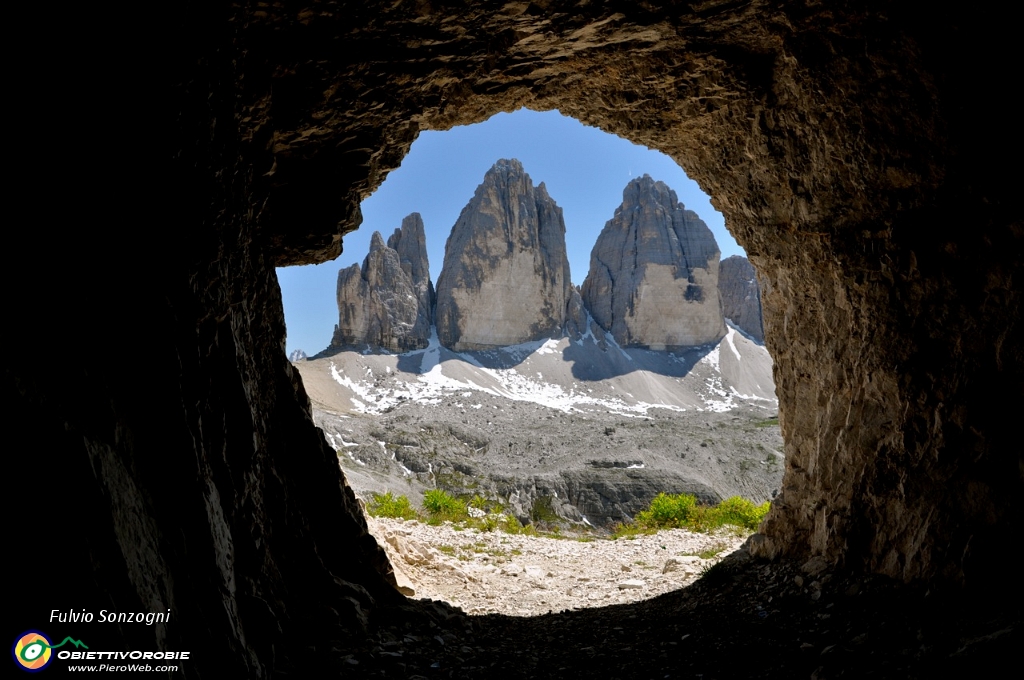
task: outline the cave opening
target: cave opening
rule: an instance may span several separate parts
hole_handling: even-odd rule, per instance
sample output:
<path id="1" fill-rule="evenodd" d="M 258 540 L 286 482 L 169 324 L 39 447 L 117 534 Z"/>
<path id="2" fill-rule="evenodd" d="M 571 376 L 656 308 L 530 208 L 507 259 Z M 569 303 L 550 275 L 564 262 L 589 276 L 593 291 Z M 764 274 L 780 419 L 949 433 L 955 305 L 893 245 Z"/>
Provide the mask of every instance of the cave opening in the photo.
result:
<path id="1" fill-rule="evenodd" d="M 379 493 L 411 498 L 417 508 L 427 489 L 438 489 L 490 512 L 477 523 L 490 528 L 541 528 L 592 539 L 631 519 L 659 493 L 694 493 L 705 504 L 740 495 L 756 505 L 778 493 L 783 456 L 777 425 L 764 426 L 777 411 L 769 356 L 761 341 L 759 293 L 751 266 L 731 276 L 728 305 L 719 275 L 741 252 L 708 200 L 671 159 L 551 112 L 520 111 L 441 133 L 422 133 L 400 165 L 362 206 L 363 226 L 345 237 L 343 258 L 323 265 L 279 270 L 291 355 L 312 399 L 314 422 L 323 429 L 357 495 L 372 506 Z M 609 291 L 588 294 L 579 320 L 555 318 L 552 330 L 537 333 L 524 325 L 508 343 L 483 337 L 458 352 L 452 338 L 438 347 L 434 330 L 420 329 L 417 341 L 395 347 L 393 324 L 418 324 L 397 301 L 420 296 L 400 272 L 378 256 L 411 227 L 422 230 L 420 253 L 397 253 L 406 269 L 429 272 L 424 288 L 444 278 L 438 263 L 454 242 L 508 238 L 509 249 L 553 249 L 563 253 L 561 264 L 533 260 L 541 280 L 564 277 L 577 294 L 610 254 L 594 244 L 599 226 L 610 231 L 624 263 L 614 276 L 637 278 L 635 296 L 665 299 L 653 313 L 673 319 L 672 325 L 708 326 L 680 348 L 671 328 L 640 327 L 616 341 L 607 318 L 599 325 L 588 310 L 593 304 L 608 306 Z M 448 560 L 453 574 L 501 563 L 509 551 L 436 536 L 429 561 L 422 555 L 422 536 L 388 533 L 371 521 L 398 572 L 423 575 L 423 564 Z M 599 594 L 604 604 L 682 586 L 734 541 L 730 536 L 703 539 L 675 531 L 673 556 L 654 555 L 660 577 L 640 588 L 635 578 L 616 592 Z M 528 609 L 518 600 L 514 613 L 597 605 L 575 579 L 583 575 L 544 567 L 550 594 Z M 330 347 L 308 358 L 296 352 L 296 303 L 308 304 L 314 295 L 327 303 L 317 316 L 297 321 L 327 327 L 332 316 L 338 321 Z M 491 277 L 515 292 L 532 284 L 489 271 L 467 291 L 488 300 L 466 314 L 489 314 L 500 327 L 517 318 L 516 301 L 484 292 Z M 469 255 L 446 254 L 445 267 L 508 268 L 501 257 L 482 257 L 476 244 Z M 504 158 L 522 159 L 522 178 L 506 185 L 492 176 Z M 506 220 L 498 234 L 476 237 L 479 214 Z M 647 279 L 645 270 L 672 262 L 684 268 L 669 277 Z M 624 546 L 613 573 L 602 580 L 620 581 L 631 568 Z M 370 245 L 369 232 L 398 226 L 387 244 Z M 466 598 L 483 594 L 462 592 L 463 606 L 473 612 L 498 611 Z M 565 290 L 549 290 L 532 303 L 539 307 L 564 298 Z M 521 236 L 553 229 L 554 240 L 542 244 Z M 348 315 L 357 298 L 373 300 L 354 321 Z M 498 193 L 494 203 L 468 199 L 482 190 Z M 711 281 L 710 308 L 684 304 L 705 301 L 702 286 Z M 351 288 L 348 261 L 367 284 Z M 556 223 L 543 225 L 545 211 L 557 213 Z M 396 548 L 405 542 L 421 546 L 420 551 Z M 508 205 L 527 212 L 512 219 Z M 652 316 L 641 298 L 636 311 Z M 637 253 L 633 242 L 653 243 Z M 434 302 L 426 309 L 433 329 Z M 550 597 L 575 590 L 576 598 Z"/>
<path id="2" fill-rule="evenodd" d="M 48 528 L 76 526 L 15 555 L 21 583 L 62 568 L 42 599 L 33 588 L 13 588 L 9 637 L 47 625 L 50 608 L 173 612 L 172 625 L 47 629 L 105 650 L 191 649 L 184 676 L 253 677 L 329 669 L 491 677 L 509 666 L 540 678 L 586 662 L 620 678 L 662 676 L 685 670 L 711 677 L 870 675 L 904 677 L 976 672 L 1019 640 L 1019 584 L 1004 546 L 1021 542 L 1023 480 L 1016 411 L 1023 400 L 1021 169 L 1004 159 L 1019 143 L 1012 75 L 1015 24 L 1000 6 L 920 10 L 881 0 L 850 6 L 785 0 L 736 3 L 475 3 L 393 2 L 352 7 L 328 0 L 301 10 L 281 3 L 183 8 L 168 22 L 179 33 L 155 106 L 92 108 L 111 151 L 122 140 L 153 154 L 124 153 L 123 174 L 139 192 L 112 191 L 109 172 L 82 173 L 70 187 L 87 201 L 55 201 L 105 217 L 103 228 L 81 230 L 78 214 L 52 228 L 60 237 L 41 245 L 38 230 L 16 230 L 10 252 L 51 256 L 57 288 L 76 293 L 59 315 L 40 309 L 33 295 L 12 295 L 13 321 L 40 334 L 47 359 L 65 356 L 69 337 L 81 343 L 73 361 L 25 362 L 23 347 L 9 347 L 3 376 L 10 436 L 46 461 L 46 488 L 26 499 L 20 476 L 10 475 L 9 514 Z M 368 536 L 332 451 L 312 425 L 305 389 L 283 356 L 285 329 L 273 267 L 328 260 L 355 223 L 359 203 L 402 158 L 417 131 L 471 123 L 524 106 L 560 112 L 671 155 L 710 191 L 765 281 L 766 344 L 772 349 L 788 467 L 782 490 L 746 563 L 693 600 L 665 600 L 632 621 L 602 614 L 533 620 L 512 631 L 497 620 L 481 637 L 444 607 L 407 607 L 387 581 L 387 564 Z M 54 105 L 22 108 L 53 119 L 23 176 L 50 177 L 48 163 L 101 138 L 84 118 L 66 115 L 95 100 L 94 79 L 129 54 L 75 26 L 74 34 L 104 48 L 102 58 L 78 57 L 79 89 L 33 87 L 29 102 L 45 91 Z M 1001 615 L 968 617 L 948 593 L 960 588 Z M 55 52 L 38 56 L 50 82 L 67 82 L 67 61 Z M 141 243 L 139 222 L 166 219 L 163 248 Z M 123 253 L 160 251 L 153 267 Z M 800 589 L 791 608 L 778 607 L 790 584 Z M 415 627 L 400 659 L 391 651 Z M 18 23 L 50 31 L 51 21 Z M 717 597 L 741 589 L 748 599 Z"/>

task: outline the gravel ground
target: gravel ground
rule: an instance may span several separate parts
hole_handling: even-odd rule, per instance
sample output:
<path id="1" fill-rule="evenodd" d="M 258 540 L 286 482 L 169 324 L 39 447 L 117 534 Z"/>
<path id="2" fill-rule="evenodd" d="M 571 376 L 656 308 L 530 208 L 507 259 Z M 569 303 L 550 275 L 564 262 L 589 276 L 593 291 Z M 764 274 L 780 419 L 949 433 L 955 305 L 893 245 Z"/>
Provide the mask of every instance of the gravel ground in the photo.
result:
<path id="1" fill-rule="evenodd" d="M 435 527 L 416 521 L 370 518 L 371 529 L 388 552 L 393 564 L 409 578 L 416 598 L 442 600 L 470 614 L 501 614 L 526 616 L 598 606 L 639 602 L 689 585 L 714 564 L 739 547 L 744 539 L 726 530 L 713 535 L 678 530 L 664 531 L 657 534 L 611 540 L 602 538 L 564 539 L 455 528 L 450 522 Z"/>
<path id="2" fill-rule="evenodd" d="M 912 679 L 1004 677 L 1018 662 L 1022 642 L 1020 589 L 1000 588 L 998 593 L 934 592 L 925 586 L 900 584 L 884 578 L 840 571 L 818 560 L 766 562 L 752 559 L 740 548 L 691 585 L 648 599 L 532 616 L 493 614 L 469 615 L 444 602 L 412 599 L 375 609 L 360 630 L 338 630 L 326 625 L 309 629 L 294 643 L 300 650 L 277 669 L 275 677 L 434 679 L 557 678 L 730 680 L 734 679 Z"/>

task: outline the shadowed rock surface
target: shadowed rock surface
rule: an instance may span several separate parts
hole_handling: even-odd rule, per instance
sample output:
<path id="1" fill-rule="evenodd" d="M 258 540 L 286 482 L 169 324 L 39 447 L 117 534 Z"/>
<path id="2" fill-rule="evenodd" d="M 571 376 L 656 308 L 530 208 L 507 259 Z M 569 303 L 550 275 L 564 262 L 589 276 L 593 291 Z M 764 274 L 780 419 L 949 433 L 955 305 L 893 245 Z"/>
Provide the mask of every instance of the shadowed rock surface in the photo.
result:
<path id="1" fill-rule="evenodd" d="M 745 257 L 733 255 L 721 261 L 719 269 L 718 287 L 722 305 L 724 317 L 732 321 L 737 327 L 759 342 L 764 342 L 760 289 L 754 268 Z"/>
<path id="2" fill-rule="evenodd" d="M 569 298 L 566 307 L 565 332 L 571 339 L 578 339 L 587 332 L 589 317 L 588 312 L 584 304 L 578 286 L 571 286 L 569 293 Z"/>
<path id="3" fill-rule="evenodd" d="M 54 630 L 105 650 L 191 649 L 184 677 L 324 676 L 354 665 L 393 664 L 394 673 L 494 677 L 496 667 L 555 675 L 588 659 L 612 677 L 660 677 L 680 669 L 715 677 L 797 676 L 938 677 L 936 670 L 970 676 L 1001 649 L 1018 650 L 1020 580 L 1005 547 L 1021 544 L 1024 515 L 1019 405 L 1024 402 L 1024 204 L 1019 200 L 1021 141 L 1015 82 L 1019 40 L 1013 7 L 988 3 L 928 7 L 878 0 L 846 5 L 791 0 L 687 3 L 475 2 L 451 11 L 435 3 L 327 2 L 314 6 L 192 3 L 173 11 L 140 5 L 129 32 L 113 5 L 61 6 L 42 18 L 16 3 L 9 18 L 28 44 L 63 46 L 37 52 L 10 75 L 11 109 L 12 151 L 14 214 L 44 215 L 39 229 L 9 229 L 4 247 L 27 262 L 45 262 L 53 289 L 75 292 L 57 315 L 34 295 L 9 295 L 2 384 L 6 432 L 23 466 L 4 478 L 7 516 L 48 534 L 12 555 L 13 582 L 34 584 L 47 573 L 45 601 L 33 587 L 5 589 L 8 641 L 29 627 L 45 628 L 50 607 L 174 612 L 172 625 L 88 625 Z M 445 607 L 411 606 L 396 593 L 331 449 L 313 425 L 306 391 L 284 353 L 285 327 L 274 267 L 324 261 L 339 254 L 343 235 L 360 224 L 359 205 L 401 161 L 419 131 L 472 123 L 521 106 L 560 112 L 670 155 L 709 193 L 762 278 L 766 346 L 773 355 L 786 462 L 783 486 L 754 549 L 757 561 L 689 597 L 669 598 L 653 609 L 606 610 L 520 622 L 471 623 Z M 795 566 L 810 561 L 837 573 L 818 600 L 837 604 L 825 612 L 792 583 Z M 408 633 L 423 642 L 398 659 L 379 654 Z M 24 290 L 24 271 L 6 266 L 4 290 Z M 863 583 L 886 583 L 862 598 L 845 594 Z M 807 660 L 793 630 L 821 652 Z M 22 332 L 31 333 L 34 358 L 26 361 Z M 948 587 L 966 587 L 971 598 L 951 598 Z"/>
<path id="4" fill-rule="evenodd" d="M 429 310 L 432 303 L 433 287 L 429 275 L 429 264 L 426 248 L 424 223 L 419 213 L 412 213 L 403 219 L 402 225 L 388 238 L 387 245 L 398 253 L 402 269 L 412 280 L 417 298 L 419 299 L 422 307 Z"/>
<path id="5" fill-rule="evenodd" d="M 717 341 L 726 333 L 718 293 L 718 264 L 720 252 L 711 232 L 695 213 L 684 208 L 673 190 L 645 175 L 630 182 L 623 191 L 623 201 L 601 232 L 592 251 L 590 269 L 581 289 L 584 302 L 595 320 L 612 335 L 620 346 L 673 350 Z"/>
<path id="6" fill-rule="evenodd" d="M 379 232 L 372 234 L 370 250 L 361 267 L 354 265 L 339 272 L 337 288 L 339 319 L 331 344 L 331 348 L 365 344 L 397 352 L 425 348 L 431 333 L 433 290 L 430 280 L 423 223 L 419 213 L 411 213 L 385 244 Z"/>
<path id="7" fill-rule="evenodd" d="M 565 245 L 565 229 L 561 210 L 549 196 L 543 182 L 536 188 L 518 160 L 500 160 L 489 170 L 454 226 L 446 244 L 444 264 L 437 285 L 436 321 L 438 337 L 442 344 L 457 351 L 505 346 L 560 335 L 566 320 L 566 310 L 573 291 Z"/>

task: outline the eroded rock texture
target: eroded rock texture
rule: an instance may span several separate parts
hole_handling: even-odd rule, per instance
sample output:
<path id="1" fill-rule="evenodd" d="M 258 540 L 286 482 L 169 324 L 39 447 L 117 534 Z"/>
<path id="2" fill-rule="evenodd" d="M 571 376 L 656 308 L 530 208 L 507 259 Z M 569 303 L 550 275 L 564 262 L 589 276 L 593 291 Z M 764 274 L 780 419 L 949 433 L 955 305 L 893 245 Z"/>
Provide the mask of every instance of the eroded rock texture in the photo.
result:
<path id="1" fill-rule="evenodd" d="M 605 330 L 610 331 L 619 345 L 672 350 L 716 341 L 726 333 L 718 289 L 719 249 L 709 228 L 693 211 L 685 210 L 673 190 L 645 175 L 630 182 L 623 191 L 623 201 L 601 232 L 592 251 L 590 269 L 582 287 L 583 300 L 593 317 Z"/>
<path id="2" fill-rule="evenodd" d="M 1019 128 L 1012 66 L 1018 62 L 1012 9 L 993 4 L 947 9 L 873 0 L 854 5 L 797 1 L 668 3 L 512 2 L 483 0 L 449 11 L 440 3 L 191 4 L 128 33 L 100 9 L 59 8 L 44 21 L 13 22 L 37 42 L 75 47 L 73 60 L 44 50 L 13 75 L 15 130 L 33 130 L 32 147 L 17 158 L 18 201 L 46 189 L 62 199 L 26 205 L 20 214 L 46 213 L 45 230 L 15 229 L 5 235 L 7 252 L 45 262 L 54 289 L 75 292 L 58 316 L 32 295 L 10 295 L 6 327 L 30 334 L 38 361 L 24 361 L 25 336 L 5 332 L 3 383 L 7 436 L 45 477 L 27 497 L 23 474 L 6 475 L 8 514 L 60 535 L 14 553 L 12 582 L 28 583 L 60 566 L 41 606 L 37 589 L 7 590 L 9 618 L 20 626 L 44 626 L 51 606 L 128 611 L 173 608 L 175 625 L 91 627 L 67 631 L 104 649 L 192 649 L 194 659 L 182 672 L 193 677 L 265 677 L 316 662 L 332 647 L 309 636 L 358 637 L 368 614 L 393 598 L 381 552 L 373 545 L 331 450 L 311 423 L 307 398 L 283 352 L 285 331 L 274 266 L 323 261 L 338 254 L 343 234 L 359 225 L 358 204 L 397 166 L 420 130 L 472 123 L 520 106 L 555 110 L 670 155 L 710 194 L 762 277 L 766 344 L 773 355 L 787 461 L 786 477 L 756 550 L 914 579 L 1019 586 L 1003 550 L 1021 542 L 1023 483 L 1018 409 L 1024 398 L 1022 173 Z M 5 291 L 22 290 L 23 275 L 8 266 Z M 140 84 L 137 63 L 164 64 Z M 54 173 L 53 158 L 68 159 L 68 173 Z M 175 34 L 164 44 L 149 25 Z"/>
<path id="3" fill-rule="evenodd" d="M 719 268 L 718 286 L 724 317 L 756 340 L 763 343 L 764 339 L 760 289 L 754 268 L 745 257 L 733 255 L 721 261 Z"/>
<path id="4" fill-rule="evenodd" d="M 565 331 L 568 336 L 573 339 L 578 339 L 587 332 L 588 313 L 582 299 L 580 291 L 578 287 L 572 286 L 569 292 L 569 297 L 566 306 Z"/>
<path id="5" fill-rule="evenodd" d="M 504 346 L 556 336 L 562 332 L 573 288 L 571 282 L 565 243 L 565 228 L 561 210 L 547 192 L 543 182 L 536 188 L 518 160 L 500 160 L 488 171 L 454 226 L 446 244 L 444 264 L 437 285 L 436 319 L 438 338 L 442 344 L 457 351 Z"/>
<path id="6" fill-rule="evenodd" d="M 433 287 L 430 281 L 423 221 L 417 212 L 403 219 L 402 226 L 393 233 L 386 244 L 378 231 L 372 235 L 370 250 L 361 267 L 354 264 L 349 268 L 339 271 L 337 289 L 339 320 L 331 343 L 332 347 L 367 345 L 397 352 L 419 349 L 427 346 L 431 334 Z"/>

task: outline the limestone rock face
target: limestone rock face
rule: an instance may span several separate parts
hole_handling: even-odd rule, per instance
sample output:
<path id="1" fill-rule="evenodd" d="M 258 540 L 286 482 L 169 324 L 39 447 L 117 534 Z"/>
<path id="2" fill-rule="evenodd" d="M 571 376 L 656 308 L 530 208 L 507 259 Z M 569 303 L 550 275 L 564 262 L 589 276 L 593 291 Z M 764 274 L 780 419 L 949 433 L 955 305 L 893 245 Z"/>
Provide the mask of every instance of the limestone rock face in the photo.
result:
<path id="1" fill-rule="evenodd" d="M 446 244 L 445 260 L 437 288 L 436 319 L 438 338 L 442 344 L 457 351 L 515 344 L 558 335 L 562 332 L 572 288 L 565 244 L 565 229 L 561 210 L 548 194 L 543 182 L 536 188 L 518 160 L 498 160 L 488 172 L 458 219 Z"/>
<path id="2" fill-rule="evenodd" d="M 587 326 L 588 314 L 578 287 L 572 286 L 566 308 L 565 331 L 568 336 L 573 339 L 579 339 L 587 330 Z"/>
<path id="3" fill-rule="evenodd" d="M 410 277 L 414 288 L 414 292 L 422 307 L 428 309 L 433 303 L 433 286 L 429 276 L 429 264 L 426 248 L 425 229 L 420 213 L 412 213 L 404 218 L 401 226 L 388 238 L 387 246 L 397 252 L 403 272 Z"/>
<path id="4" fill-rule="evenodd" d="M 721 261 L 719 269 L 718 290 L 722 301 L 723 315 L 738 327 L 759 342 L 764 342 L 760 289 L 753 266 L 745 257 L 734 255 Z"/>
<path id="5" fill-rule="evenodd" d="M 426 346 L 429 340 L 433 291 L 430 281 L 423 222 L 418 212 L 404 218 L 401 228 L 396 230 L 386 244 L 378 231 L 372 234 L 370 252 L 361 266 L 354 265 L 339 272 L 337 291 L 339 318 L 331 345 L 335 347 L 366 344 L 397 352 L 419 349 Z"/>
<path id="6" fill-rule="evenodd" d="M 582 299 L 596 321 L 621 345 L 666 349 L 704 344 L 720 339 L 725 333 L 718 290 L 719 249 L 709 228 L 694 212 L 686 210 L 673 190 L 645 175 L 628 183 L 623 193 L 623 201 L 600 234 L 591 255 L 590 269 L 582 287 Z"/>

